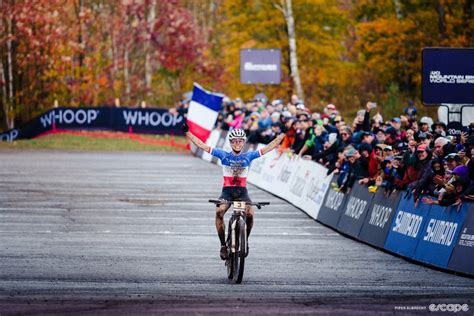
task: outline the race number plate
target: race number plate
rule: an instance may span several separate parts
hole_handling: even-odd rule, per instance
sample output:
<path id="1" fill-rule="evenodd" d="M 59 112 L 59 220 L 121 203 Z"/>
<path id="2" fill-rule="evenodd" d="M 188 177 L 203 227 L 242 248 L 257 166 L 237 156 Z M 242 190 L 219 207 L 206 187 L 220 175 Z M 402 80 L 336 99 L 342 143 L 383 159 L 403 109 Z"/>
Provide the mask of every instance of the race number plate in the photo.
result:
<path id="1" fill-rule="evenodd" d="M 234 204 L 233 205 L 234 209 L 243 209 L 244 211 L 245 207 L 245 202 L 241 201 L 236 201 L 232 203 Z"/>

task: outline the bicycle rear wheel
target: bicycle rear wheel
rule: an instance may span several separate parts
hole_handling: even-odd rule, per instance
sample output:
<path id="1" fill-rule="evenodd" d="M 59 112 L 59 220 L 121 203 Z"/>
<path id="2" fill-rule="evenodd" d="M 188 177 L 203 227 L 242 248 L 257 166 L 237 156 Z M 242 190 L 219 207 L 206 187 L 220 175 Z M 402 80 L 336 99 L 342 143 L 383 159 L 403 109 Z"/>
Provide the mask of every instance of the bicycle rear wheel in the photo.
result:
<path id="1" fill-rule="evenodd" d="M 236 228 L 238 230 L 237 234 L 236 243 L 236 252 L 232 255 L 234 255 L 234 271 L 233 280 L 239 285 L 242 281 L 244 272 L 245 260 L 246 245 L 247 241 L 245 222 L 243 219 L 240 219 L 238 224 Z"/>

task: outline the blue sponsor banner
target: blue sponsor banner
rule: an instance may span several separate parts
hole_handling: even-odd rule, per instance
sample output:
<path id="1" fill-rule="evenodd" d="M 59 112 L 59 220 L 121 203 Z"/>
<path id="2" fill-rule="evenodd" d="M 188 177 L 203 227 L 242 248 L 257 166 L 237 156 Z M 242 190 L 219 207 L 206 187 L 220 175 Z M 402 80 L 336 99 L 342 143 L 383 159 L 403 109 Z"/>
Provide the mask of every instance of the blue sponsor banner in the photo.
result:
<path id="1" fill-rule="evenodd" d="M 170 113 L 165 109 L 142 109 L 120 108 L 114 108 L 112 112 L 112 120 L 111 125 L 112 129 L 120 131 L 128 131 L 130 126 L 134 132 L 142 133 L 165 134 L 182 134 L 179 127 L 183 125 L 183 118 Z"/>
<path id="2" fill-rule="evenodd" d="M 366 218 L 359 235 L 359 239 L 374 246 L 383 248 L 392 222 L 397 209 L 400 198 L 400 192 L 394 192 L 387 196 L 383 190 L 379 189 L 375 195 L 369 208 L 369 211 Z"/>
<path id="3" fill-rule="evenodd" d="M 472 275 L 474 276 L 474 203 L 464 203 L 462 211 L 466 213 L 466 217 L 460 232 L 450 259 L 449 261 L 448 268 L 452 270 Z"/>
<path id="4" fill-rule="evenodd" d="M 0 141 L 11 141 L 19 139 L 28 139 L 33 138 L 54 128 L 61 129 L 79 129 L 83 130 L 92 129 L 114 130 L 128 132 L 131 126 L 133 132 L 141 133 L 182 135 L 181 127 L 184 121 L 182 116 L 169 113 L 167 109 L 141 109 L 102 107 L 82 108 L 71 108 L 61 107 L 50 110 L 35 118 L 21 127 L 0 134 Z"/>
<path id="5" fill-rule="evenodd" d="M 324 200 L 317 217 L 317 220 L 333 228 L 336 228 L 340 217 L 343 212 L 347 199 L 348 195 L 337 191 L 337 179 L 338 175 L 334 175 L 331 181 L 330 186 L 325 195 Z"/>
<path id="6" fill-rule="evenodd" d="M 385 249 L 406 257 L 412 258 L 427 220 L 431 206 L 420 203 L 416 209 L 412 197 L 402 197 L 400 201 L 389 231 L 384 247 Z"/>
<path id="7" fill-rule="evenodd" d="M 356 182 L 353 186 L 344 209 L 343 210 L 339 220 L 337 229 L 342 232 L 347 234 L 353 237 L 358 237 L 368 212 L 368 210 L 374 196 L 373 193 L 368 192 L 368 187 L 364 185 L 361 185 Z"/>
<path id="8" fill-rule="evenodd" d="M 461 104 L 474 104 L 474 48 L 425 48 L 422 52 L 422 103 L 429 105 L 438 105 L 442 103 Z"/>
<path id="9" fill-rule="evenodd" d="M 468 211 L 466 203 L 458 210 L 457 206 L 442 207 L 435 205 L 431 206 L 428 218 L 421 234 L 420 239 L 413 258 L 419 261 L 446 268 L 452 252 L 455 246 L 465 218 Z"/>

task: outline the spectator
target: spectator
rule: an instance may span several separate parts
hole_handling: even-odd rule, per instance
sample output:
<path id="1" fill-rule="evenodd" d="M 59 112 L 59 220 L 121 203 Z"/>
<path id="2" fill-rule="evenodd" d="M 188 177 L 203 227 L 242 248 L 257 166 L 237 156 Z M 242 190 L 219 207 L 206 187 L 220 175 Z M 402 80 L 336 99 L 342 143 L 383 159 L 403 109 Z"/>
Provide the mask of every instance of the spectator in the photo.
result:
<path id="1" fill-rule="evenodd" d="M 341 191 L 349 192 L 355 180 L 372 187 L 383 186 L 387 191 L 409 189 L 417 204 L 424 193 L 438 197 L 426 202 L 443 205 L 463 201 L 474 201 L 474 123 L 469 132 L 455 137 L 447 135 L 446 125 L 441 122 L 434 123 L 430 117 L 424 116 L 417 123 L 416 110 L 412 103 L 408 104 L 403 115 L 394 117 L 385 124 L 380 113 L 372 114 L 376 105 L 372 102 L 367 102 L 365 109 L 358 112 L 351 126 L 346 126 L 334 104 L 327 104 L 321 113 L 311 112 L 295 94 L 286 105 L 281 99 L 275 99 L 268 105 L 266 96 L 260 94 L 251 101 L 244 103 L 238 97 L 233 103 L 229 98 L 225 99 L 223 111 L 219 113 L 217 126 L 223 129 L 242 128 L 247 132 L 249 143 L 268 143 L 280 133 L 285 132 L 287 136 L 278 150 L 280 155 L 286 151 L 291 155 L 295 153 L 306 159 L 310 158 L 328 168 L 328 173 L 338 173 L 338 181 Z M 180 104 L 176 108 L 185 106 Z"/>

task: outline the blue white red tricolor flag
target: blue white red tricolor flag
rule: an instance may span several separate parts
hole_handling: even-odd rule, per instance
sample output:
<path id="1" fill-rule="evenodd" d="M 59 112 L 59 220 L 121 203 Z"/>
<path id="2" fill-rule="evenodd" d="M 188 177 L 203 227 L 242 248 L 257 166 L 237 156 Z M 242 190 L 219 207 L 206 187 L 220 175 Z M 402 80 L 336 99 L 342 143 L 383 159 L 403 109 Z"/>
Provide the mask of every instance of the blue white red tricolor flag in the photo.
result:
<path id="1" fill-rule="evenodd" d="M 187 117 L 187 122 L 190 132 L 196 136 L 204 142 L 207 140 L 214 126 L 221 108 L 224 95 L 207 91 L 198 84 L 194 83 L 192 96 Z"/>

